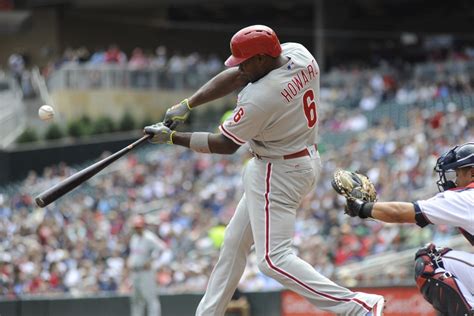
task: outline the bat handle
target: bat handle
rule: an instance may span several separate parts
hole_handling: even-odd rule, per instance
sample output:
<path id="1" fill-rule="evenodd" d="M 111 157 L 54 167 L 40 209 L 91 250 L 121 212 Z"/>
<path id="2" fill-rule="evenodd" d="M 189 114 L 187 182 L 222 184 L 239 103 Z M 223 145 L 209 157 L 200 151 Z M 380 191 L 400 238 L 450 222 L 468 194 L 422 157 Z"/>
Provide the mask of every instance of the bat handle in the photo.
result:
<path id="1" fill-rule="evenodd" d="M 174 129 L 181 123 L 177 121 L 167 120 L 162 122 L 164 123 L 163 124 L 167 127 L 172 130 L 176 130 Z"/>
<path id="2" fill-rule="evenodd" d="M 139 139 L 134 142 L 126 147 L 129 151 L 130 150 L 146 141 L 152 138 L 154 136 L 151 134 L 146 134 Z"/>
<path id="3" fill-rule="evenodd" d="M 35 201 L 37 205 L 38 206 L 42 208 L 46 206 L 46 204 L 41 197 L 36 197 Z"/>

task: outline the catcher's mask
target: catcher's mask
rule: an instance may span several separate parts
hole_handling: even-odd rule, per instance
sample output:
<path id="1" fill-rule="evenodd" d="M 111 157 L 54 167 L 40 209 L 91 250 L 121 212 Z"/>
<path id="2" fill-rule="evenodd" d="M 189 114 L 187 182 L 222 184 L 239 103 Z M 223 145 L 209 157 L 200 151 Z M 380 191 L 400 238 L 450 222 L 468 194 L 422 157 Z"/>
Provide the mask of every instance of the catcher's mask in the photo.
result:
<path id="1" fill-rule="evenodd" d="M 437 182 L 438 188 L 440 192 L 451 189 L 457 187 L 454 181 L 447 178 L 446 173 L 449 172 L 453 172 L 457 169 L 470 166 L 474 168 L 474 142 L 471 142 L 460 145 L 454 147 L 442 155 L 438 158 L 435 166 L 434 171 L 438 173 L 439 179 Z"/>

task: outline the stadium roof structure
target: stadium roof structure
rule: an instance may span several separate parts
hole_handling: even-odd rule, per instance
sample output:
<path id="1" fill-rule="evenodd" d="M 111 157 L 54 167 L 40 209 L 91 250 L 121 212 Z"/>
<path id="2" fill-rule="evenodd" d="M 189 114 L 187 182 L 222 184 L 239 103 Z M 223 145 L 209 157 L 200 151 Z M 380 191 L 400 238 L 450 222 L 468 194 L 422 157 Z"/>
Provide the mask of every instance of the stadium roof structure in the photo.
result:
<path id="1" fill-rule="evenodd" d="M 0 34 L 12 34 L 18 32 L 27 27 L 31 20 L 31 12 L 26 10 L 18 10 L 16 11 L 0 11 Z"/>
<path id="2" fill-rule="evenodd" d="M 115 40 L 124 50 L 131 51 L 134 45 L 145 47 L 157 42 L 185 53 L 197 50 L 204 54 L 215 52 L 224 58 L 228 53 L 228 41 L 234 32 L 242 27 L 254 24 L 263 24 L 273 27 L 282 42 L 293 41 L 302 43 L 315 53 L 323 69 L 342 61 L 362 59 L 375 54 L 381 60 L 404 54 L 403 59 L 417 61 L 424 53 L 425 45 L 443 45 L 447 43 L 452 47 L 461 41 L 463 46 L 474 44 L 474 35 L 471 22 L 474 18 L 474 7 L 472 0 L 350 0 L 211 0 L 205 1 L 187 0 L 19 0 L 14 2 L 17 10 L 33 10 L 46 7 L 58 9 L 58 33 L 61 41 L 60 48 L 87 45 L 92 48 Z M 97 31 L 92 34 L 80 26 L 85 23 Z M 200 45 L 185 38 L 201 38 Z M 124 37 L 129 36 L 128 42 Z"/>

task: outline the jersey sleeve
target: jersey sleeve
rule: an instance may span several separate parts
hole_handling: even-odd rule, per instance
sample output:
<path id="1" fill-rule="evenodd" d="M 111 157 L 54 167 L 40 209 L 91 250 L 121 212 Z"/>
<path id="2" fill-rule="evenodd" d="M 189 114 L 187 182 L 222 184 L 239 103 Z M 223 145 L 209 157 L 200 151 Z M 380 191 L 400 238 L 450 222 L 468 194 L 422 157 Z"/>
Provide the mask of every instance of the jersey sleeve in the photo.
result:
<path id="1" fill-rule="evenodd" d="M 166 247 L 165 243 L 154 234 L 152 233 L 150 233 L 147 237 L 150 253 L 156 256 L 166 248 Z"/>
<path id="2" fill-rule="evenodd" d="M 420 212 L 426 220 L 430 223 L 438 225 L 448 225 L 456 227 L 466 227 L 466 216 L 469 212 L 469 203 L 464 202 L 464 196 L 459 192 L 451 192 L 442 192 L 431 198 L 426 200 L 420 200 L 414 203 L 416 212 Z"/>
<path id="3" fill-rule="evenodd" d="M 238 145 L 242 145 L 256 136 L 261 130 L 267 117 L 266 113 L 256 105 L 249 103 L 238 104 L 231 116 L 228 117 L 219 127 L 222 134 Z"/>

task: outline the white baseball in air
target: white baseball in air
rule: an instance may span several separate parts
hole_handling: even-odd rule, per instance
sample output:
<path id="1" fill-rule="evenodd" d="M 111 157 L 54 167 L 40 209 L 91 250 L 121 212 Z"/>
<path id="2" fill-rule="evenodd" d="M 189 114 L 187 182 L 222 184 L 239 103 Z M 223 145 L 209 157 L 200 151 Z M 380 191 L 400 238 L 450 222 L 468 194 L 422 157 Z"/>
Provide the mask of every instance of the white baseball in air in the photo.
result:
<path id="1" fill-rule="evenodd" d="M 51 121 L 54 117 L 54 110 L 51 106 L 47 105 L 44 105 L 40 107 L 38 111 L 39 118 L 44 121 Z"/>

